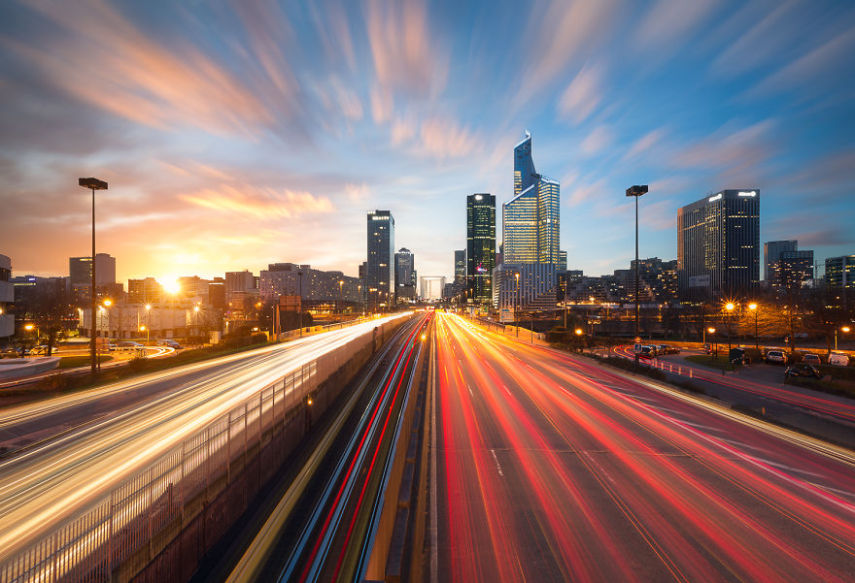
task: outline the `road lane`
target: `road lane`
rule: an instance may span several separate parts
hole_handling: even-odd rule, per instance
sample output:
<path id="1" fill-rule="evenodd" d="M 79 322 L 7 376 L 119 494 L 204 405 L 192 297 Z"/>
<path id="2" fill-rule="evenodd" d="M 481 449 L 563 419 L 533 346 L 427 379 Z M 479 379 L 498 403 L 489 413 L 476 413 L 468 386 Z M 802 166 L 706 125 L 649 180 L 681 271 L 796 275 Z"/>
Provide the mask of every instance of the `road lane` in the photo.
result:
<path id="1" fill-rule="evenodd" d="M 55 524 L 100 495 L 110 491 L 128 475 L 148 465 L 155 459 L 272 382 L 295 369 L 371 330 L 385 320 L 377 320 L 331 332 L 316 342 L 297 345 L 287 350 L 273 350 L 262 358 L 250 358 L 251 363 L 218 373 L 189 385 L 182 390 L 75 429 L 59 437 L 43 442 L 0 462 L 0 559 L 53 528 Z"/>
<path id="2" fill-rule="evenodd" d="M 487 333 L 456 316 L 442 313 L 437 322 L 439 395 L 438 434 L 439 541 L 439 580 L 469 581 L 636 580 L 848 580 L 855 568 L 855 478 L 850 451 L 832 458 L 787 441 L 788 433 L 767 430 L 713 413 L 624 377 L 547 349 L 521 345 L 503 337 Z"/>

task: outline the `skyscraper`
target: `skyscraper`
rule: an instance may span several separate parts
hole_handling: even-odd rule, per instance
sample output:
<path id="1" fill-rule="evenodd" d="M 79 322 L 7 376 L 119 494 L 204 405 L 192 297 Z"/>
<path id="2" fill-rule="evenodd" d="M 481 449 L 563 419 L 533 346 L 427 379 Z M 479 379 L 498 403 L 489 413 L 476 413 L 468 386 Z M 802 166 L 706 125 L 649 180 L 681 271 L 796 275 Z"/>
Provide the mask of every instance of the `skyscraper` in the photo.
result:
<path id="1" fill-rule="evenodd" d="M 416 274 L 414 266 L 414 255 L 409 249 L 401 248 L 395 255 L 394 271 L 395 275 L 395 285 L 396 301 L 406 301 L 415 299 L 416 293 Z"/>
<path id="2" fill-rule="evenodd" d="M 847 290 L 855 290 L 855 254 L 851 255 L 825 258 L 825 270 L 826 284 L 832 288 L 839 288 Z"/>
<path id="3" fill-rule="evenodd" d="M 511 264 L 530 263 L 559 264 L 560 226 L 560 185 L 558 181 L 544 177 L 536 172 L 531 153 L 531 135 L 527 130 L 524 139 L 514 147 L 514 197 L 502 206 L 503 233 L 503 263 Z"/>
<path id="4" fill-rule="evenodd" d="M 365 284 L 367 288 L 366 297 L 370 308 L 374 309 L 381 304 L 388 304 L 394 295 L 394 275 L 393 271 L 394 239 L 394 219 L 389 210 L 377 210 L 367 214 L 367 255 Z"/>
<path id="5" fill-rule="evenodd" d="M 492 300 L 492 288 L 491 284 L 492 272 L 495 265 L 495 233 L 496 229 L 495 214 L 495 196 L 485 193 L 467 195 L 467 287 L 474 302 L 478 304 L 490 304 Z"/>
<path id="6" fill-rule="evenodd" d="M 681 299 L 696 299 L 720 297 L 730 298 L 748 294 L 758 285 L 759 277 L 759 189 L 733 189 L 720 192 L 678 209 L 678 285 Z"/>

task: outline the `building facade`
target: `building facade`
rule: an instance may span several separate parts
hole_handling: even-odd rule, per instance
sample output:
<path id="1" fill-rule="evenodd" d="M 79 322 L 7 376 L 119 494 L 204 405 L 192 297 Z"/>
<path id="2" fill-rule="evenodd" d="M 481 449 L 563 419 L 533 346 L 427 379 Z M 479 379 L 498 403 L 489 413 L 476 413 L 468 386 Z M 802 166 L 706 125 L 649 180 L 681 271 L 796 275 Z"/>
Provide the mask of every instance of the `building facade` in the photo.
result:
<path id="1" fill-rule="evenodd" d="M 443 294 L 446 283 L 446 276 L 422 276 L 419 278 L 420 286 L 420 295 L 423 301 L 436 302 L 443 298 Z"/>
<path id="2" fill-rule="evenodd" d="M 14 301 L 15 290 L 11 278 L 11 258 L 5 255 L 0 255 L 0 343 L 6 343 L 10 337 L 14 335 L 14 316 L 9 309 Z"/>
<path id="3" fill-rule="evenodd" d="M 454 282 L 458 284 L 464 284 L 466 280 L 467 267 L 466 256 L 466 249 L 454 250 Z"/>
<path id="4" fill-rule="evenodd" d="M 467 196 L 467 248 L 466 252 L 467 262 L 467 289 L 471 298 L 476 304 L 487 305 L 492 304 L 492 272 L 495 266 L 495 245 L 496 231 L 495 208 L 495 197 L 487 193 L 478 193 Z"/>
<path id="5" fill-rule="evenodd" d="M 91 256 L 83 257 L 69 257 L 69 279 L 73 298 L 79 302 L 90 298 L 92 266 Z M 107 295 L 116 296 L 116 258 L 106 253 L 95 253 L 96 288 L 107 291 Z"/>
<path id="6" fill-rule="evenodd" d="M 813 250 L 783 251 L 776 263 L 774 272 L 776 276 L 771 283 L 774 289 L 785 291 L 789 291 L 794 289 L 798 289 L 812 282 L 814 278 L 814 254 Z"/>
<path id="7" fill-rule="evenodd" d="M 760 193 L 758 189 L 728 189 L 678 209 L 678 282 L 680 298 L 687 301 L 718 298 L 734 298 L 750 295 L 759 283 L 759 217 Z"/>
<path id="8" fill-rule="evenodd" d="M 416 273 L 414 265 L 414 255 L 409 249 L 401 248 L 395 255 L 395 281 L 396 301 L 401 302 L 408 302 L 414 300 L 416 296 Z"/>
<path id="9" fill-rule="evenodd" d="M 855 254 L 843 256 L 825 258 L 825 277 L 826 285 L 832 288 L 850 290 L 855 290 Z"/>
<path id="10" fill-rule="evenodd" d="M 394 297 L 394 274 L 393 270 L 394 250 L 394 235 L 395 223 L 390 211 L 386 210 L 377 210 L 367 214 L 367 257 L 365 274 L 366 296 L 370 309 L 388 305 Z"/>
<path id="11" fill-rule="evenodd" d="M 778 277 L 777 268 L 783 252 L 793 252 L 798 250 L 798 245 L 796 240 L 783 240 L 781 241 L 771 241 L 764 243 L 764 280 L 767 285 L 771 285 Z"/>

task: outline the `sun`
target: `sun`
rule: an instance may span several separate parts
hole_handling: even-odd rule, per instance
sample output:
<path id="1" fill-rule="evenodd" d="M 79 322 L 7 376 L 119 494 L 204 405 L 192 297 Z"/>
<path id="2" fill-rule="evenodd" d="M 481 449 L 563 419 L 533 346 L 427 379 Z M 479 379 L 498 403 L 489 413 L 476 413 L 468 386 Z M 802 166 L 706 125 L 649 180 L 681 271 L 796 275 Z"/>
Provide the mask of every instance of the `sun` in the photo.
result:
<path id="1" fill-rule="evenodd" d="M 164 278 L 162 285 L 164 291 L 171 295 L 175 295 L 181 291 L 181 287 L 176 278 Z"/>

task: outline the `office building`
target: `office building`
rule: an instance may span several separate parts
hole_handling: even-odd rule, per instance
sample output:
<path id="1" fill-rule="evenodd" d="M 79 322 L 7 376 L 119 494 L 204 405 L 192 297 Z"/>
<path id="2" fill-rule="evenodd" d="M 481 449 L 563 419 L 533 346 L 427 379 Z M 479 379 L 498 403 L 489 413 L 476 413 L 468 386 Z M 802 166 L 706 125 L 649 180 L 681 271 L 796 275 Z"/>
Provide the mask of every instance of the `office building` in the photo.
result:
<path id="1" fill-rule="evenodd" d="M 163 292 L 161 284 L 153 277 L 147 277 L 143 279 L 128 279 L 128 303 L 133 304 L 157 304 L 161 302 Z"/>
<path id="2" fill-rule="evenodd" d="M 433 302 L 439 301 L 443 297 L 443 293 L 446 283 L 446 276 L 422 276 L 419 278 L 420 286 L 420 296 L 424 301 Z"/>
<path id="3" fill-rule="evenodd" d="M 305 305 L 336 304 L 362 304 L 361 282 L 358 278 L 344 275 L 341 271 L 324 271 L 313 269 L 308 265 L 299 265 L 291 263 L 277 263 L 268 265 L 268 269 L 260 271 L 259 282 L 259 291 L 260 299 L 265 302 L 274 301 L 283 296 L 297 296 L 303 299 Z"/>
<path id="4" fill-rule="evenodd" d="M 394 250 L 394 219 L 389 210 L 377 210 L 367 214 L 367 255 L 365 281 L 368 302 L 371 309 L 388 305 L 394 297 L 394 274 L 393 270 Z"/>
<path id="5" fill-rule="evenodd" d="M 408 302 L 414 300 L 416 295 L 416 272 L 414 266 L 414 255 L 409 249 L 401 248 L 395 255 L 395 279 L 396 301 L 401 302 Z"/>
<path id="6" fill-rule="evenodd" d="M 560 252 L 559 250 L 558 269 L 560 271 L 567 271 L 567 252 L 562 250 Z"/>
<path id="7" fill-rule="evenodd" d="M 454 282 L 458 284 L 465 284 L 467 271 L 466 254 L 466 249 L 454 250 Z"/>
<path id="8" fill-rule="evenodd" d="M 764 243 L 764 280 L 768 286 L 779 277 L 778 276 L 776 269 L 782 253 L 787 252 L 793 252 L 798 250 L 798 245 L 796 240 L 784 240 L 780 241 L 771 241 Z"/>
<path id="9" fill-rule="evenodd" d="M 688 301 L 719 298 L 735 298 L 750 295 L 759 283 L 759 206 L 760 192 L 756 189 L 727 189 L 678 209 L 678 282 L 680 299 Z"/>
<path id="10" fill-rule="evenodd" d="M 91 256 L 83 257 L 69 257 L 69 278 L 72 294 L 75 301 L 79 302 L 90 299 L 91 279 Z M 97 253 L 95 257 L 96 283 L 97 291 L 108 296 L 117 296 L 116 275 L 116 259 L 107 253 Z"/>
<path id="11" fill-rule="evenodd" d="M 482 305 L 488 305 L 492 303 L 492 272 L 495 266 L 495 235 L 496 231 L 495 212 L 495 197 L 487 193 L 477 193 L 467 196 L 467 290 L 474 303 Z"/>
<path id="12" fill-rule="evenodd" d="M 855 289 L 855 254 L 843 256 L 830 257 L 825 260 L 825 277 L 826 285 L 831 288 L 850 290 Z"/>
<path id="13" fill-rule="evenodd" d="M 783 251 L 774 266 L 775 278 L 770 282 L 773 288 L 782 291 L 789 291 L 802 288 L 814 280 L 814 252 L 810 250 Z"/>

